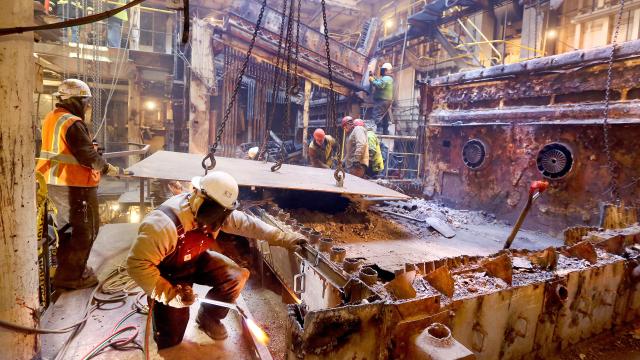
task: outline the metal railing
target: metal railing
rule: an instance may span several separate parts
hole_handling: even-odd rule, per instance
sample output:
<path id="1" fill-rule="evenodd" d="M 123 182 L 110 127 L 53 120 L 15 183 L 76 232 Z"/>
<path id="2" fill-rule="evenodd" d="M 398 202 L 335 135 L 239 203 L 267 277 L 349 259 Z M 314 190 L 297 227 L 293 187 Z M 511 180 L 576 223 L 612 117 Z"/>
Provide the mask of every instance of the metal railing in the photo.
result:
<path id="1" fill-rule="evenodd" d="M 400 178 L 407 179 L 418 179 L 420 178 L 422 154 L 402 152 L 389 151 L 387 155 L 385 166 L 385 178 L 389 178 L 389 171 L 397 171 Z M 393 166 L 404 165 L 409 162 L 407 158 L 413 158 L 414 156 L 416 159 L 416 168 L 406 167 L 390 167 Z M 415 172 L 415 176 L 408 176 L 407 172 L 411 175 Z M 392 161 L 396 164 L 391 163 Z"/>

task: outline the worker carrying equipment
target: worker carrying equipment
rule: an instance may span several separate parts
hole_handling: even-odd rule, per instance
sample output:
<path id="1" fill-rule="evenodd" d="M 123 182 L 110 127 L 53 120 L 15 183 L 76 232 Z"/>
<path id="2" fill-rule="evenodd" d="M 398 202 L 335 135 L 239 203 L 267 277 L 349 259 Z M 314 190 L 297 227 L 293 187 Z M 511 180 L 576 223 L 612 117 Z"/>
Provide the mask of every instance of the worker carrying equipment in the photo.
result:
<path id="1" fill-rule="evenodd" d="M 385 135 L 389 134 L 388 126 L 389 128 L 391 106 L 394 98 L 394 79 L 390 74 L 392 70 L 392 65 L 389 63 L 384 63 L 380 70 L 380 78 L 376 78 L 372 72 L 369 73 L 369 79 L 371 86 L 371 90 L 373 94 L 374 107 L 373 112 L 373 117 L 377 126 L 377 132 Z"/>
<path id="2" fill-rule="evenodd" d="M 344 130 L 347 137 L 345 149 L 345 155 L 346 171 L 351 174 L 360 177 L 364 177 L 366 173 L 366 169 L 369 164 L 369 149 L 366 131 L 363 126 L 355 126 L 353 118 L 349 116 L 345 116 L 342 121 L 343 130 Z"/>
<path id="3" fill-rule="evenodd" d="M 367 175 L 370 177 L 374 177 L 380 174 L 384 169 L 384 159 L 382 155 L 380 143 L 378 136 L 375 131 L 375 124 L 371 124 L 359 119 L 354 120 L 354 125 L 361 126 L 365 128 L 367 133 L 369 156 L 369 164 L 367 168 Z"/>
<path id="4" fill-rule="evenodd" d="M 53 281 L 53 286 L 75 289 L 90 287 L 97 285 L 97 278 L 91 269 L 86 266 L 90 251 L 99 229 L 99 220 L 97 190 L 101 175 L 117 176 L 122 174 L 119 168 L 107 163 L 98 153 L 92 141 L 89 129 L 83 120 L 90 116 L 91 108 L 91 91 L 87 84 L 77 79 L 68 79 L 63 81 L 54 95 L 59 100 L 54 109 L 46 115 L 42 125 L 42 142 L 40 154 L 37 160 L 36 171 L 42 174 L 47 185 L 49 197 L 58 211 L 55 217 L 60 236 L 59 247 L 57 251 L 58 266 Z"/>
<path id="5" fill-rule="evenodd" d="M 249 238 L 266 240 L 271 246 L 280 246 L 293 250 L 306 241 L 300 235 L 284 232 L 236 209 L 238 193 L 238 184 L 230 174 L 213 170 L 203 177 L 194 178 L 192 184 L 194 188 L 192 192 L 176 195 L 148 214 L 141 223 L 137 236 L 128 255 L 127 266 L 128 273 L 155 303 L 153 314 L 154 337 L 159 349 L 175 346 L 181 342 L 189 319 L 189 308 L 196 300 L 191 289 L 193 283 L 211 286 L 205 298 L 226 302 L 235 302 L 249 277 L 249 270 L 239 266 L 233 261 L 219 252 L 211 250 L 216 248 L 215 240 L 220 231 Z M 228 309 L 208 304 L 201 303 L 196 321 L 206 334 L 216 340 L 227 338 L 227 332 L 221 321 L 228 313 Z"/>
<path id="6" fill-rule="evenodd" d="M 326 135 L 323 129 L 319 128 L 314 131 L 313 138 L 309 144 L 308 154 L 310 163 L 313 167 L 322 168 L 331 168 L 333 164 L 333 153 L 335 149 L 336 140 L 330 135 Z"/>

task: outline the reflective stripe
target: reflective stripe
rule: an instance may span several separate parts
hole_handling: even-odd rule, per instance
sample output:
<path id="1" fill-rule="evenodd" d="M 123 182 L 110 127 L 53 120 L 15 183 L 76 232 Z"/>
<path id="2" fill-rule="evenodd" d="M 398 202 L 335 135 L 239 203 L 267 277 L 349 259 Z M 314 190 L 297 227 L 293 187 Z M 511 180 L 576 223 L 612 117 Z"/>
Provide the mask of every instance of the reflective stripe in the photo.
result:
<path id="1" fill-rule="evenodd" d="M 51 152 L 41 151 L 40 155 L 39 160 L 47 160 L 68 164 L 80 165 L 80 164 L 74 156 L 69 154 L 59 154 Z"/>
<path id="2" fill-rule="evenodd" d="M 52 138 L 52 143 L 51 150 L 54 154 L 59 152 L 59 144 L 60 138 L 61 136 L 60 131 L 62 127 L 66 122 L 68 120 L 76 116 L 69 114 L 65 114 L 60 117 L 57 121 L 55 125 Z"/>

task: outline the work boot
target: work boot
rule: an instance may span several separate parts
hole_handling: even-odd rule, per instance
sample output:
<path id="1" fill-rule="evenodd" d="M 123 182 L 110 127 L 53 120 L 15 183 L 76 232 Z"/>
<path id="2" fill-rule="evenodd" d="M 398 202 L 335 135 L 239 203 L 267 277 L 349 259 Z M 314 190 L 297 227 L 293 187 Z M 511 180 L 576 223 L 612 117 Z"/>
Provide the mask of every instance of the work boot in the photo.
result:
<path id="1" fill-rule="evenodd" d="M 91 267 L 86 267 L 82 275 L 79 279 L 67 280 L 62 280 L 55 277 L 52 283 L 55 288 L 63 288 L 73 290 L 95 287 L 98 283 L 97 277 Z"/>
<path id="2" fill-rule="evenodd" d="M 196 321 L 202 331 L 214 340 L 223 340 L 227 338 L 228 334 L 225 326 L 220 320 L 216 319 L 210 319 L 204 320 L 199 316 Z"/>

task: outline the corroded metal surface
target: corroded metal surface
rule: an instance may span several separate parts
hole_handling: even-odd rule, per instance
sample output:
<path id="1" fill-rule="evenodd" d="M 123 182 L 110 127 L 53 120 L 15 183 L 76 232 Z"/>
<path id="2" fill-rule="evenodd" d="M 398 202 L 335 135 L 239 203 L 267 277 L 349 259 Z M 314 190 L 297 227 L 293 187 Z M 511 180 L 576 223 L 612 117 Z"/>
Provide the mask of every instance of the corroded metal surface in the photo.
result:
<path id="1" fill-rule="evenodd" d="M 290 305 L 287 329 L 288 359 L 315 359 L 338 358 L 361 359 L 409 359 L 412 338 L 436 321 L 449 327 L 454 338 L 481 359 L 548 358 L 572 345 L 618 326 L 640 318 L 640 287 L 631 272 L 640 262 L 640 227 L 633 225 L 622 229 L 609 230 L 593 228 L 571 231 L 573 235 L 567 245 L 534 251 L 528 250 L 502 251 L 491 256 L 460 256 L 406 265 L 390 274 L 361 258 L 360 262 L 365 268 L 378 270 L 378 281 L 368 285 L 358 279 L 357 272 L 349 273 L 313 245 L 306 245 L 299 258 L 303 265 L 300 275 L 305 278 L 302 305 Z M 274 223 L 278 223 L 282 210 L 272 206 L 268 212 L 262 210 L 257 214 Z M 402 292 L 398 292 L 398 282 L 402 282 Z"/>
<path id="2" fill-rule="evenodd" d="M 480 209 L 494 213 L 500 218 L 513 222 L 526 199 L 527 184 L 543 177 L 536 162 L 539 153 L 547 144 L 558 143 L 571 150 L 573 165 L 567 176 L 551 181 L 550 190 L 537 201 L 525 223 L 524 228 L 558 232 L 570 224 L 598 225 L 599 221 L 597 210 L 599 202 L 611 201 L 609 183 L 611 175 L 607 169 L 602 128 L 606 77 L 605 56 L 608 50 L 601 48 L 533 60 L 521 63 L 494 67 L 435 79 L 423 87 L 421 110 L 427 121 L 424 172 L 425 195 L 443 200 L 447 205 L 467 209 Z M 610 137 L 613 157 L 616 162 L 622 200 L 633 205 L 640 194 L 637 182 L 640 177 L 640 157 L 633 156 L 640 143 L 640 87 L 637 81 L 640 76 L 639 41 L 624 43 L 617 53 L 619 60 L 614 63 L 610 116 Z M 487 146 L 486 163 L 476 169 L 465 165 L 463 154 L 464 145 L 475 138 Z"/>
<path id="3" fill-rule="evenodd" d="M 640 261 L 640 249 L 635 243 L 626 243 L 620 256 L 597 248 L 597 261 L 592 264 L 579 257 L 574 257 L 564 246 L 553 250 L 559 254 L 558 262 L 550 268 L 541 268 L 528 260 L 546 256 L 550 249 L 534 252 L 525 250 L 499 253 L 488 259 L 476 257 L 459 257 L 418 264 L 408 274 L 416 274 L 412 284 L 417 293 L 416 298 L 406 299 L 396 298 L 392 292 L 386 292 L 388 286 L 371 285 L 374 295 L 334 307 L 310 310 L 304 306 L 290 305 L 288 359 L 356 358 L 361 359 L 408 359 L 406 349 L 413 336 L 435 321 L 443 322 L 450 327 L 454 338 L 474 353 L 478 359 L 519 358 L 547 358 L 568 347 L 640 316 L 640 289 L 631 276 L 631 271 Z M 448 296 L 431 286 L 432 274 L 443 271 L 452 274 L 454 285 L 453 295 Z M 496 262 L 506 266 L 513 277 L 511 286 L 492 271 L 487 271 L 487 266 Z M 325 284 L 325 292 L 330 292 L 331 286 L 317 279 L 312 281 Z"/>

